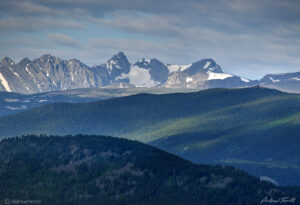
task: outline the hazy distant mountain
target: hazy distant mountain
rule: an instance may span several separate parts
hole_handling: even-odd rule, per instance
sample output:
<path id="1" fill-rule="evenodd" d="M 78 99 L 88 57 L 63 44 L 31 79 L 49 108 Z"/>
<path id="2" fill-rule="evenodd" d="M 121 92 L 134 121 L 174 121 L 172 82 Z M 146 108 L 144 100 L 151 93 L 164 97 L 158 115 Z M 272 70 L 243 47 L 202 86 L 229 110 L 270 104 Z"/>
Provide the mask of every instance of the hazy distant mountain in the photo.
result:
<path id="1" fill-rule="evenodd" d="M 288 74 L 281 74 L 287 77 L 279 81 L 277 78 L 280 75 L 268 75 L 260 81 L 254 81 L 227 73 L 223 73 L 221 66 L 216 63 L 213 59 L 204 59 L 191 64 L 183 65 L 166 64 L 156 59 L 141 59 L 132 65 L 123 52 L 119 52 L 105 63 L 97 66 L 89 67 L 76 59 L 68 60 L 62 60 L 56 57 L 49 55 L 45 55 L 32 61 L 26 58 L 17 63 L 8 58 L 3 58 L 0 64 L 0 91 L 16 92 L 21 93 L 34 93 L 73 89 L 80 88 L 99 88 L 103 87 L 118 88 L 143 87 L 189 88 L 205 89 L 210 88 L 226 88 L 247 87 L 260 84 L 264 86 L 277 88 L 285 91 L 294 92 L 299 92 L 300 82 L 298 73 Z"/>
<path id="2" fill-rule="evenodd" d="M 299 93 L 300 91 L 300 72 L 296 72 L 294 73 L 288 73 L 274 74 L 270 74 L 265 76 L 260 80 L 260 84 L 266 87 L 279 89 L 280 90 L 288 92 L 295 92 Z"/>

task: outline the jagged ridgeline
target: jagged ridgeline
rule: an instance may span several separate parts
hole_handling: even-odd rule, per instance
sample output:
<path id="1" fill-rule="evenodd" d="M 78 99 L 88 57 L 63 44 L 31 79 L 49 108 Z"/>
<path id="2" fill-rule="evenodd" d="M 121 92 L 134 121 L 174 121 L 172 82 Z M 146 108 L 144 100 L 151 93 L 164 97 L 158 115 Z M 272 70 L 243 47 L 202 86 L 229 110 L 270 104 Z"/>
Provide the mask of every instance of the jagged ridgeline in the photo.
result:
<path id="1" fill-rule="evenodd" d="M 172 65 L 163 63 L 156 59 L 141 59 L 131 65 L 123 52 L 119 52 L 106 62 L 97 66 L 90 67 L 76 59 L 65 60 L 49 55 L 45 55 L 32 61 L 27 58 L 23 59 L 19 63 L 15 63 L 7 57 L 2 59 L 0 66 L 0 90 L 17 92 L 22 93 L 32 93 L 83 88 L 109 87 L 113 88 L 120 87 L 155 87 L 159 86 L 181 88 L 205 88 L 219 86 L 230 87 L 251 85 L 254 83 L 246 79 L 223 73 L 220 66 L 211 59 L 204 59 L 188 65 Z"/>
<path id="2" fill-rule="evenodd" d="M 6 57 L 1 60 L 0 67 L 0 91 L 24 93 L 28 94 L 33 93 L 45 92 L 83 88 L 101 88 L 105 87 L 116 88 L 145 87 L 185 88 L 195 88 L 199 89 L 216 88 L 226 88 L 247 87 L 257 85 L 262 85 L 268 87 L 277 88 L 285 91 L 296 92 L 300 92 L 300 72 L 296 73 L 278 74 L 266 75 L 262 80 L 251 80 L 228 73 L 223 73 L 221 66 L 216 63 L 213 59 L 203 59 L 190 64 L 183 65 L 169 64 L 164 63 L 155 58 L 151 59 L 141 59 L 134 63 L 130 63 L 123 52 L 119 52 L 111 58 L 105 63 L 95 66 L 88 66 L 77 59 L 65 60 L 49 55 L 44 55 L 37 59 L 33 60 L 26 58 L 17 63 Z"/>
<path id="3" fill-rule="evenodd" d="M 163 95 L 141 94 L 125 97 L 89 103 L 74 104 L 70 103 L 60 103 L 50 104 L 17 114 L 0 118 L 0 137 L 19 136 L 25 134 L 56 134 L 60 135 L 75 134 L 97 134 L 128 138 L 151 144 L 162 149 L 197 163 L 228 164 L 238 167 L 256 176 L 266 176 L 270 177 L 281 185 L 300 185 L 299 167 L 300 163 L 300 140 L 299 136 L 300 130 L 300 96 L 295 94 L 289 94 L 274 90 L 257 87 L 241 89 L 214 89 L 191 93 L 179 93 Z"/>
<path id="4" fill-rule="evenodd" d="M 47 137 L 28 136 L 5 139 L 0 142 L 0 200 L 5 200 L 36 200 L 42 204 L 156 204 L 215 204 L 248 205 L 258 204 L 266 197 L 276 199 L 284 197 L 296 197 L 295 204 L 299 204 L 300 191 L 296 188 L 278 187 L 270 183 L 262 182 L 257 178 L 230 167 L 197 165 L 148 145 L 133 141 L 109 137 L 77 135 L 64 137 L 54 136 Z"/>

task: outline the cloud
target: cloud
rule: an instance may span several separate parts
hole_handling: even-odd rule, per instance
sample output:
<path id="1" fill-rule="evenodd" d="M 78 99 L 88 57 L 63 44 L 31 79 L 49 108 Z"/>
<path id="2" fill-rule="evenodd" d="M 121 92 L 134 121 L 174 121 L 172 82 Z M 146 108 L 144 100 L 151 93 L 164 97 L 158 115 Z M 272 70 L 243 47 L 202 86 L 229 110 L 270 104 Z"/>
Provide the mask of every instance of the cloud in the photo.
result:
<path id="1" fill-rule="evenodd" d="M 245 73 L 252 78 L 257 78 L 264 74 L 274 72 L 271 70 L 283 72 L 292 70 L 296 71 L 300 70 L 299 62 L 300 44 L 300 1 L 292 0 L 175 0 L 83 0 L 11 0 L 9 1 L 0 1 L 0 36 L 6 37 L 1 41 L 13 42 L 0 47 L 0 54 L 14 53 L 16 45 L 26 54 L 25 49 L 35 54 L 42 52 L 57 54 L 67 58 L 80 53 L 79 58 L 90 64 L 98 64 L 117 52 L 123 49 L 132 60 L 142 57 L 156 57 L 168 63 L 189 63 L 205 57 L 215 58 L 225 71 L 239 74 Z M 41 47 L 36 46 L 36 42 L 27 39 L 28 36 L 36 36 L 41 43 Z M 19 35 L 26 39 L 22 41 L 13 43 Z M 47 38 L 48 42 L 42 42 Z M 76 54 L 72 50 L 76 49 Z"/>
<path id="2" fill-rule="evenodd" d="M 234 33 L 242 32 L 246 33 L 270 31 L 275 30 L 278 25 L 286 26 L 293 25 L 299 28 L 300 12 L 300 1 L 288 0 L 284 1 L 280 0 L 250 0 L 179 0 L 166 0 L 162 1 L 158 0 L 112 0 L 87 0 L 83 1 L 77 0 L 30 0 L 26 1 L 14 0 L 0 2 L 0 11 L 4 21 L 20 21 L 20 19 L 31 18 L 51 19 L 60 22 L 63 18 L 70 22 L 65 27 L 67 29 L 72 29 L 72 27 L 79 27 L 74 25 L 78 20 L 83 24 L 88 22 L 104 24 L 127 31 L 132 31 L 155 34 L 159 31 L 154 29 L 160 29 L 160 34 L 176 34 L 178 31 L 177 27 L 187 28 L 196 27 L 215 28 L 213 29 Z M 69 26 L 72 21 L 74 26 Z M 18 24 L 15 26 L 23 26 Z M 60 27 L 64 26 L 60 23 Z M 13 29 L 17 32 L 19 30 Z"/>
<path id="3" fill-rule="evenodd" d="M 28 0 L 26 1 L 14 0 L 8 1 L 0 1 L 0 12 L 2 15 L 19 16 L 34 16 L 38 15 L 43 16 L 56 16 L 58 15 L 71 17 L 78 16 L 82 17 L 86 16 L 101 17 L 116 11 L 137 12 L 160 15 L 174 15 L 195 17 L 208 15 L 209 16 L 232 18 L 243 21 L 256 21 L 261 22 L 261 20 L 292 21 L 297 22 L 299 19 L 300 2 L 295 0 L 263 0 L 265 1 L 257 0 L 187 0 L 150 0 L 87 0 L 83 1 L 79 0 Z"/>
<path id="4" fill-rule="evenodd" d="M 80 47 L 80 46 L 79 42 L 74 39 L 71 37 L 61 33 L 52 33 L 47 36 L 50 41 L 58 45 L 68 46 L 73 47 Z"/>
<path id="5" fill-rule="evenodd" d="M 0 20 L 0 29 L 1 27 L 0 33 L 4 33 L 33 32 L 43 32 L 48 30 L 59 29 L 78 29 L 76 30 L 84 29 L 83 25 L 77 22 L 70 20 L 55 19 L 45 18 L 32 17 L 28 18 L 10 18 L 2 20 Z"/>
<path id="6" fill-rule="evenodd" d="M 100 19 L 96 22 L 112 27 L 124 30 L 130 32 L 135 32 L 147 34 L 151 34 L 159 36 L 171 37 L 180 35 L 184 30 L 186 26 L 184 21 L 177 17 L 173 16 L 143 15 L 138 13 L 134 13 L 123 15 L 119 12 L 115 12 L 110 19 Z"/>
<path id="7" fill-rule="evenodd" d="M 51 9 L 51 8 L 38 4 L 28 1 L 20 1 L 12 0 L 10 1 L 1 1 L 0 4 L 0 10 L 2 14 L 7 14 L 13 16 L 33 16 L 49 14 L 54 14 L 57 12 L 56 11 Z"/>

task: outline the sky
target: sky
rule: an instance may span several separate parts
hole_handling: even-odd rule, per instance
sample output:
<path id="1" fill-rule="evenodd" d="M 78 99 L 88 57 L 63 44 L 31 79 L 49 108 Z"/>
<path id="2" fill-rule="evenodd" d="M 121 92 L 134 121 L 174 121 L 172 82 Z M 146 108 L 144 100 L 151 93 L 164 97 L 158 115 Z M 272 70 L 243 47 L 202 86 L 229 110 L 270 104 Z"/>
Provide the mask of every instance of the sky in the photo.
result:
<path id="1" fill-rule="evenodd" d="M 87 65 L 98 65 L 105 62 L 119 51 L 123 51 L 132 64 L 140 58 L 156 58 L 165 63 L 174 64 L 188 64 L 206 58 L 212 58 L 221 66 L 224 72 L 231 73 L 252 79 L 259 79 L 269 73 L 295 72 L 300 71 L 300 0 L 83 0 L 0 0 L 0 58 L 7 56 L 17 62 L 26 57 L 34 59 L 46 54 L 50 54 L 65 59 L 77 58 Z"/>

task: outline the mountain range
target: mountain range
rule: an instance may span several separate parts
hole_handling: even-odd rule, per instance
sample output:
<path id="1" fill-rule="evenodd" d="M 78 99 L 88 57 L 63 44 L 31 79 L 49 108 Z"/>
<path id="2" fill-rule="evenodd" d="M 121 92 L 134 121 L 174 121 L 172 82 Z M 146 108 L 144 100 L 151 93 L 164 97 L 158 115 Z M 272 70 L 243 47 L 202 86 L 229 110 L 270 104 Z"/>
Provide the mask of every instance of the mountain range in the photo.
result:
<path id="1" fill-rule="evenodd" d="M 300 73 L 273 74 L 267 75 L 260 80 L 251 80 L 231 74 L 223 73 L 221 66 L 216 63 L 213 59 L 204 59 L 190 64 L 184 65 L 167 64 L 155 59 L 141 59 L 134 63 L 130 63 L 123 52 L 119 52 L 105 63 L 100 65 L 91 67 L 83 63 L 76 59 L 65 60 L 49 55 L 44 55 L 39 58 L 31 61 L 27 57 L 17 63 L 7 57 L 2 59 L 0 65 L 0 91 L 14 92 L 28 94 L 64 90 L 83 88 L 101 88 L 105 87 L 114 88 L 147 87 L 186 88 L 202 89 L 213 88 L 227 88 L 248 87 L 256 85 L 261 85 L 267 87 L 274 88 L 289 92 L 300 92 Z"/>
<path id="2" fill-rule="evenodd" d="M 0 117 L 0 137 L 9 137 L 30 134 L 64 135 L 81 133 L 88 134 L 108 135 L 136 140 L 153 145 L 174 154 L 197 163 L 220 164 L 232 165 L 259 177 L 265 176 L 269 177 L 281 185 L 300 185 L 299 169 L 300 163 L 299 141 L 300 123 L 300 96 L 296 94 L 290 94 L 271 89 L 260 87 L 237 89 L 210 89 L 198 92 L 165 94 L 156 95 L 152 94 L 140 94 L 86 103 L 52 103 L 13 115 Z"/>

